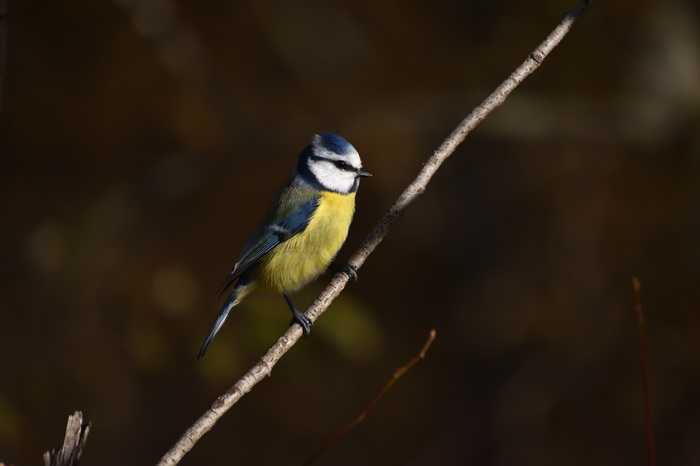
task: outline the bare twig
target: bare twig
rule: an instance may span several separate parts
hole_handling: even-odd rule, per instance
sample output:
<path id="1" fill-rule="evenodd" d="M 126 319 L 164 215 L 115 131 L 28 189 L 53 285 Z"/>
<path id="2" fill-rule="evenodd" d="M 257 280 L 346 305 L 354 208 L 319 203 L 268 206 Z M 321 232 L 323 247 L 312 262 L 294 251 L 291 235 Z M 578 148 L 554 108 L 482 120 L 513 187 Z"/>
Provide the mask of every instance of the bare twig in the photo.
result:
<path id="1" fill-rule="evenodd" d="M 436 336 L 436 330 L 432 329 L 427 340 L 419 353 L 415 356 L 407 363 L 396 370 L 392 376 L 382 388 L 360 413 L 349 423 L 340 430 L 314 453 L 304 464 L 309 465 L 313 463 L 318 457 L 347 433 L 351 429 L 364 420 L 368 413 L 402 375 L 409 370 L 419 361 L 425 358 L 425 354 L 432 344 Z"/>
<path id="2" fill-rule="evenodd" d="M 594 4 L 596 0 L 583 0 L 573 9 L 566 14 L 563 19 L 549 35 L 503 83 L 473 110 L 467 116 L 426 162 L 414 181 L 406 188 L 397 200 L 375 226 L 350 259 L 349 264 L 359 268 L 384 238 L 395 220 L 401 216 L 411 203 L 417 199 L 425 190 L 431 178 L 443 162 L 450 156 L 471 130 L 477 126 L 490 112 L 503 103 L 508 95 L 541 64 L 544 59 L 559 43 L 585 11 Z M 163 456 L 159 465 L 175 465 L 214 424 L 227 411 L 244 395 L 265 377 L 270 375 L 272 369 L 279 360 L 301 337 L 302 332 L 299 326 L 295 325 L 290 327 L 250 370 L 223 395 L 219 397 L 205 413 L 187 430 L 170 451 Z M 315 321 L 342 290 L 350 277 L 339 272 L 306 311 L 306 315 Z"/>
<path id="3" fill-rule="evenodd" d="M 44 466 L 73 466 L 77 464 L 82 454 L 91 425 L 90 423 L 84 425 L 82 412 L 76 411 L 74 414 L 69 416 L 63 445 L 58 449 L 54 449 L 45 453 L 43 458 Z"/>
<path id="4" fill-rule="evenodd" d="M 6 49 L 8 24 L 8 0 L 0 0 L 0 121 L 2 118 L 2 96 L 5 80 L 5 63 Z"/>
<path id="5" fill-rule="evenodd" d="M 648 368 L 648 361 L 644 333 L 644 316 L 642 310 L 641 301 L 640 282 L 636 276 L 632 279 L 635 298 L 635 309 L 637 320 L 637 326 L 641 364 L 641 369 L 645 418 L 647 443 L 648 463 L 650 466 L 654 466 L 655 462 L 654 457 L 653 436 L 651 414 L 651 407 Z"/>

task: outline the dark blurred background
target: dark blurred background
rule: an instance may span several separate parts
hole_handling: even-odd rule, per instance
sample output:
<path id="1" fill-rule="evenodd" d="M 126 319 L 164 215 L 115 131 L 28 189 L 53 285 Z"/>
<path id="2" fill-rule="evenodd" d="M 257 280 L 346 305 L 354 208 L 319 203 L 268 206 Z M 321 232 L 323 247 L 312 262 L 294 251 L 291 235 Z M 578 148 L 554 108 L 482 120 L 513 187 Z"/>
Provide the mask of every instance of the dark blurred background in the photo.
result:
<path id="1" fill-rule="evenodd" d="M 42 452 L 61 443 L 68 414 L 80 409 L 93 424 L 83 465 L 154 464 L 197 417 L 247 369 L 286 328 L 290 315 L 281 296 L 259 293 L 237 308 L 203 361 L 194 357 L 221 303 L 214 294 L 273 195 L 291 171 L 296 156 L 314 134 L 326 130 L 342 135 L 357 148 L 373 178 L 362 181 L 355 220 L 340 260 L 349 255 L 455 125 L 532 51 L 576 1 L 325 2 L 152 0 L 74 1 L 9 0 L 9 26 L 1 119 L 0 461 L 18 465 L 39 464 Z M 359 412 L 396 369 L 416 354 L 434 326 L 438 336 L 426 359 L 405 374 L 363 423 L 332 447 L 317 464 L 644 465 L 646 448 L 632 277 L 639 276 L 645 313 L 657 458 L 660 464 L 700 465 L 700 20 L 698 2 L 673 0 L 664 2 L 598 2 L 536 72 L 460 146 L 435 177 L 424 196 L 411 207 L 310 334 L 186 456 L 183 465 L 299 464 Z M 328 281 L 328 275 L 293 296 L 298 306 L 308 305 Z"/>

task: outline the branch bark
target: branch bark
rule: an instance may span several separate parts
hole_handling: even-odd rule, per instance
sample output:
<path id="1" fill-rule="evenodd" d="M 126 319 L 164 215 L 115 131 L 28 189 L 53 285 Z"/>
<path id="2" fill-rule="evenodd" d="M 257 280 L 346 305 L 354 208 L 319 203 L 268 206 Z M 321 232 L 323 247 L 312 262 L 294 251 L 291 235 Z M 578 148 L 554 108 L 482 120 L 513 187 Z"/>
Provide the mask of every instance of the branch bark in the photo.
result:
<path id="1" fill-rule="evenodd" d="M 527 77 L 538 68 L 547 55 L 556 47 L 577 21 L 595 2 L 595 0 L 584 0 L 564 15 L 563 19 L 547 37 L 504 82 L 466 116 L 426 162 L 414 180 L 404 191 L 371 231 L 355 253 L 351 257 L 349 263 L 359 269 L 368 257 L 385 237 L 394 221 L 402 215 L 411 203 L 423 194 L 430 180 L 441 165 L 474 128 L 492 111 L 503 103 L 509 94 Z M 172 448 L 160 459 L 159 466 L 176 465 L 202 436 L 212 428 L 219 418 L 265 377 L 270 375 L 273 367 L 280 359 L 299 339 L 302 333 L 300 327 L 295 325 L 289 328 L 265 354 L 226 393 L 219 397 L 205 413 L 189 428 Z M 338 273 L 304 313 L 314 321 L 323 313 L 348 282 L 349 277 L 343 273 Z"/>
<path id="2" fill-rule="evenodd" d="M 63 445 L 60 448 L 45 452 L 43 459 L 45 466 L 76 466 L 81 457 L 91 425 L 91 423 L 84 424 L 83 419 L 83 413 L 77 410 L 74 414 L 69 416 Z"/>

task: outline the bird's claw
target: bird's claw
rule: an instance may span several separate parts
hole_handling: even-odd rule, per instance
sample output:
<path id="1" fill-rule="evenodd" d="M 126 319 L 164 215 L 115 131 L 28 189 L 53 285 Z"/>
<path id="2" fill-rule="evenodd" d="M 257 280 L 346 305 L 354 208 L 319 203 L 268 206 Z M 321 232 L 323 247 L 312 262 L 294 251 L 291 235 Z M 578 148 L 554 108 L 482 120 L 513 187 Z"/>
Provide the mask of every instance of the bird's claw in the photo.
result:
<path id="1" fill-rule="evenodd" d="M 296 323 L 301 327 L 304 336 L 308 336 L 310 333 L 312 325 L 313 327 L 313 322 L 308 316 L 295 309 L 291 312 L 293 313 L 293 317 L 290 323 L 290 326 Z"/>
<path id="2" fill-rule="evenodd" d="M 345 273 L 348 277 L 353 278 L 356 283 L 358 279 L 357 271 L 356 267 L 355 267 L 347 263 L 332 262 L 330 266 L 331 271 L 335 274 L 336 273 Z"/>

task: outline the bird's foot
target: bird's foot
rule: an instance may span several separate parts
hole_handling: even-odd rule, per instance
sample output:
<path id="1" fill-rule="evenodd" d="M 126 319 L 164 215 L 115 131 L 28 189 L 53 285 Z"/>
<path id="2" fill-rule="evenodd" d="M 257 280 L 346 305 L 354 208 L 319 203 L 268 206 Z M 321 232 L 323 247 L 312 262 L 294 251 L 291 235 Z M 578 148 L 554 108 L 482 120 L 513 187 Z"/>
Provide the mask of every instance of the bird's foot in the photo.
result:
<path id="1" fill-rule="evenodd" d="M 344 273 L 357 282 L 358 278 L 357 272 L 357 268 L 347 263 L 332 262 L 330 265 L 330 269 L 333 274 L 340 273 Z"/>
<path id="2" fill-rule="evenodd" d="M 301 327 L 303 332 L 303 336 L 309 336 L 313 322 L 310 318 L 295 308 L 293 308 L 292 311 L 293 317 L 290 323 L 290 326 L 296 323 Z"/>

